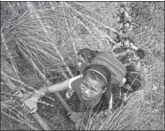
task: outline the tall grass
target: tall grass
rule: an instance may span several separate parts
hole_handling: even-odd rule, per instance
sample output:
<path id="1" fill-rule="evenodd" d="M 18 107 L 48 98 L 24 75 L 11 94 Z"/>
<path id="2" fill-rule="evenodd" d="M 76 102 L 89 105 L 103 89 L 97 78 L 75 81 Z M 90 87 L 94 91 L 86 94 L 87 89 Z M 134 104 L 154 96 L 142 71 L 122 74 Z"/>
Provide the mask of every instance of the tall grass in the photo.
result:
<path id="1" fill-rule="evenodd" d="M 61 62 L 60 58 L 63 58 L 57 52 L 55 43 L 59 42 L 58 41 L 58 33 L 56 29 L 49 30 L 49 33 L 44 31 L 47 30 L 39 18 L 36 12 L 36 17 L 31 10 L 26 10 L 24 13 L 19 15 L 15 14 L 10 19 L 6 20 L 1 27 L 2 46 L 4 46 L 2 53 L 7 51 L 7 57 L 3 54 L 1 61 L 3 62 L 2 67 L 2 72 L 1 74 L 3 78 L 2 82 L 5 86 L 2 87 L 2 92 L 8 94 L 5 90 L 6 85 L 10 90 L 10 92 L 15 91 L 15 92 L 24 90 L 25 95 L 29 92 L 27 87 L 30 87 L 33 92 L 35 88 L 30 86 L 42 81 L 42 86 L 47 83 L 48 80 L 45 73 L 47 71 L 51 71 L 55 70 L 56 71 L 59 66 L 57 63 Z M 21 111 L 21 114 L 12 116 L 9 118 L 14 118 L 18 120 L 25 115 Z M 5 109 L 8 111 L 16 112 L 20 110 L 20 109 L 14 107 L 10 108 L 11 107 Z M 23 123 L 29 119 L 29 117 L 22 118 Z M 67 79 L 67 74 L 61 69 L 61 74 L 63 73 Z M 61 63 L 61 68 L 63 64 L 65 64 L 63 59 L 63 63 Z M 27 124 L 32 126 L 33 127 L 30 122 Z M 3 111 L 2 112 L 3 114 L 7 114 Z M 9 93 L 12 97 L 14 95 Z M 10 99 L 14 101 L 11 96 Z M 31 77 L 35 77 L 32 80 Z M 47 97 L 53 100 L 53 98 Z M 2 101 L 3 104 L 6 101 Z M 18 103 L 17 106 L 21 106 Z M 17 11 L 13 12 L 14 13 Z"/>

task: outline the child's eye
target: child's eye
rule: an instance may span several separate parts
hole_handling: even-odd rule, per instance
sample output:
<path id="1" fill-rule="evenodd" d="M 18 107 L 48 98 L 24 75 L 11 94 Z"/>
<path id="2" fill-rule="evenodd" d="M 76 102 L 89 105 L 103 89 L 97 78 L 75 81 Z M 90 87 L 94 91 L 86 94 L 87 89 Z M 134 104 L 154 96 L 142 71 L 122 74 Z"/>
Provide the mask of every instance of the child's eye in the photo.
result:
<path id="1" fill-rule="evenodd" d="M 83 84 L 81 84 L 83 89 L 89 88 L 85 85 Z"/>
<path id="2" fill-rule="evenodd" d="M 93 88 L 91 88 L 92 93 L 93 92 L 97 92 L 97 90 Z"/>
<path id="3" fill-rule="evenodd" d="M 82 87 L 85 88 L 85 85 L 82 84 Z"/>

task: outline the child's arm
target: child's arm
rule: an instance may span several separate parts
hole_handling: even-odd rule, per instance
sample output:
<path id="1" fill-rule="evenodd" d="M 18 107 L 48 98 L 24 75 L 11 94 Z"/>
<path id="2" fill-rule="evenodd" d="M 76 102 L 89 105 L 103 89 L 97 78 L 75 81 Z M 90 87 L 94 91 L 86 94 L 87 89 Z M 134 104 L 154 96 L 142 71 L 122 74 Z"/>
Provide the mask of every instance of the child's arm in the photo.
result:
<path id="1" fill-rule="evenodd" d="M 30 98 L 25 100 L 23 104 L 22 105 L 22 106 L 25 111 L 25 112 L 30 113 L 35 112 L 37 109 L 38 108 L 37 105 L 38 100 L 47 93 L 54 93 L 65 90 L 69 88 L 69 83 L 70 79 L 69 79 L 67 80 L 66 80 L 60 83 L 52 85 L 48 87 L 43 87 L 36 91 L 34 95 Z"/>
<path id="2" fill-rule="evenodd" d="M 41 99 L 39 98 L 45 95 L 47 93 L 54 93 L 65 90 L 69 88 L 69 81 L 71 79 L 69 79 L 67 80 L 66 80 L 60 83 L 51 85 L 52 86 L 47 87 L 43 87 L 41 88 L 37 91 L 36 92 L 32 97 L 33 97 L 37 100 Z"/>

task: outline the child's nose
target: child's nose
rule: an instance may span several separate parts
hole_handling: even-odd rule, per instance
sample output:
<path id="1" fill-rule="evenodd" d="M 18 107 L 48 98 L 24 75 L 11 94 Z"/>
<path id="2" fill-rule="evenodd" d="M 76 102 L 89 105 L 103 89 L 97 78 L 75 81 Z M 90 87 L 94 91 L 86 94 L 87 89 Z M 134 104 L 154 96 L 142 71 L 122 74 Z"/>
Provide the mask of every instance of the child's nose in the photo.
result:
<path id="1" fill-rule="evenodd" d="M 86 95 L 90 95 L 90 89 L 87 89 L 84 91 Z"/>

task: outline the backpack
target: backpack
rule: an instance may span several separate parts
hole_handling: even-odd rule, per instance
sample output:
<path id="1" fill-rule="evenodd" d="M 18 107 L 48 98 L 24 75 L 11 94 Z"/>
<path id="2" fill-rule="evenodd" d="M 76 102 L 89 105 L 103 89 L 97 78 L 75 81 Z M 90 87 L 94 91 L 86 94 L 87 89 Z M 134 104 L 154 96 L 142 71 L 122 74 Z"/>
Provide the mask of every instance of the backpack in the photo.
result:
<path id="1" fill-rule="evenodd" d="M 125 78 L 126 72 L 126 68 L 112 53 L 106 52 L 102 52 L 98 53 L 91 61 L 91 64 L 95 64 L 102 65 L 108 68 L 111 73 L 111 84 L 114 84 L 120 86 L 118 87 L 122 87 L 124 85 L 123 78 Z"/>

